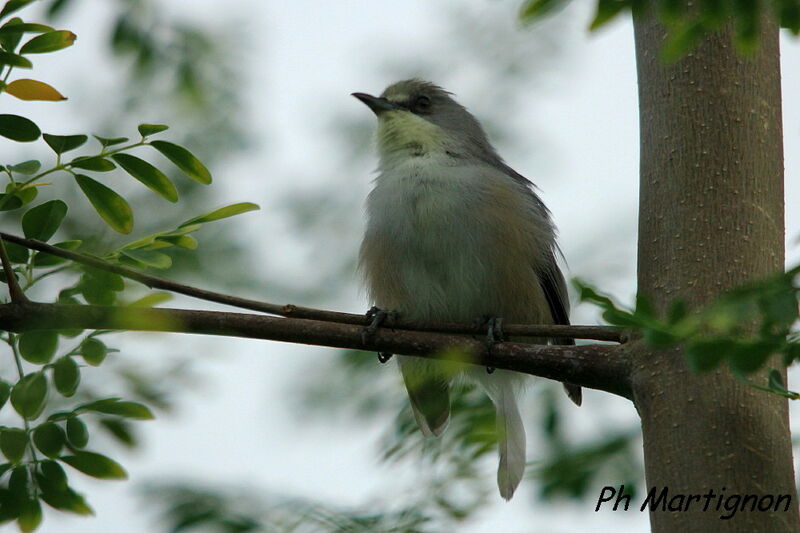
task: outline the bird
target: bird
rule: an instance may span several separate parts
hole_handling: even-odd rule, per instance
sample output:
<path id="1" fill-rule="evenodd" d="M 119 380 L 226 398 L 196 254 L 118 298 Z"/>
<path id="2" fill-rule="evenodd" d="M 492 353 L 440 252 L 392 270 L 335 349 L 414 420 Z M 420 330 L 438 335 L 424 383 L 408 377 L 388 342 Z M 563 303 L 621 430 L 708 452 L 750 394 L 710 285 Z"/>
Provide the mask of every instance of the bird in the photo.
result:
<path id="1" fill-rule="evenodd" d="M 394 82 L 378 96 L 357 92 L 351 94 L 377 115 L 378 170 L 366 202 L 366 225 L 357 263 L 370 300 L 376 307 L 413 321 L 473 322 L 479 317 L 490 317 L 516 323 L 569 324 L 569 304 L 565 280 L 556 260 L 561 253 L 556 242 L 556 231 L 548 209 L 536 193 L 534 184 L 506 164 L 491 144 L 480 122 L 446 90 L 431 82 L 415 78 Z M 526 461 L 526 435 L 517 403 L 526 382 L 523 373 L 474 367 L 466 371 L 467 378 L 479 382 L 495 406 L 499 457 L 497 479 L 500 496 L 509 501 L 523 478 Z M 449 389 L 455 377 L 442 361 L 399 355 L 398 363 L 416 422 L 425 437 L 439 436 L 445 429 L 450 417 Z M 573 339 L 523 338 L 514 341 L 537 343 L 574 344 Z M 581 387 L 565 383 L 566 394 L 580 406 Z"/>

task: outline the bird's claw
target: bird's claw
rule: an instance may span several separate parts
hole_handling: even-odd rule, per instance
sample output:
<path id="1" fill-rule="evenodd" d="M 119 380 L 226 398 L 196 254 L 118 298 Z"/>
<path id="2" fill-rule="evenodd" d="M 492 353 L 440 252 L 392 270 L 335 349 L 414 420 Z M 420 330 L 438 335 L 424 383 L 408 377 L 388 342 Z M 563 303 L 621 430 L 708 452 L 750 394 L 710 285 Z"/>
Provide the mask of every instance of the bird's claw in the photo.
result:
<path id="1" fill-rule="evenodd" d="M 483 321 L 487 328 L 486 345 L 487 343 L 487 353 L 491 356 L 492 352 L 492 348 L 496 343 L 503 342 L 504 338 L 502 330 L 502 317 L 487 316 L 489 317 L 482 317 Z M 486 366 L 486 370 L 488 374 L 492 374 L 495 370 L 495 368 Z"/>
<path id="2" fill-rule="evenodd" d="M 362 330 L 361 335 L 362 343 L 366 345 L 370 343 L 376 332 L 387 319 L 392 320 L 396 319 L 396 312 L 388 312 L 376 306 L 374 306 L 366 312 L 366 318 L 372 322 Z M 380 363 L 384 364 L 390 360 L 393 354 L 386 352 L 378 352 L 377 356 Z"/>

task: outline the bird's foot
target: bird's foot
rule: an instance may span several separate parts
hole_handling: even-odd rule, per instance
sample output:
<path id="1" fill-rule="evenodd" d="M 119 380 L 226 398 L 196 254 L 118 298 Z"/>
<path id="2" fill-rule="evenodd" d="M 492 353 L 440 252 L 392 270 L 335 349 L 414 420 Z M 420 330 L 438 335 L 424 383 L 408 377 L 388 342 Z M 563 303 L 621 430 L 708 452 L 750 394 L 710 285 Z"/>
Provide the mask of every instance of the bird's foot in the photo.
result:
<path id="1" fill-rule="evenodd" d="M 372 339 L 377 331 L 387 319 L 391 321 L 395 320 L 397 316 L 396 312 L 385 310 L 374 306 L 366 312 L 367 319 L 371 321 L 370 325 L 365 327 L 361 333 L 362 342 L 367 345 Z M 386 352 L 378 352 L 378 361 L 383 364 L 389 361 L 393 354 Z"/>
<path id="2" fill-rule="evenodd" d="M 481 327 L 485 326 L 487 330 L 486 340 L 487 348 L 487 352 L 490 356 L 492 353 L 492 347 L 497 343 L 504 341 L 504 336 L 502 330 L 502 318 L 493 316 L 483 316 L 479 319 Z M 486 367 L 486 371 L 490 374 L 495 371 L 495 367 Z"/>

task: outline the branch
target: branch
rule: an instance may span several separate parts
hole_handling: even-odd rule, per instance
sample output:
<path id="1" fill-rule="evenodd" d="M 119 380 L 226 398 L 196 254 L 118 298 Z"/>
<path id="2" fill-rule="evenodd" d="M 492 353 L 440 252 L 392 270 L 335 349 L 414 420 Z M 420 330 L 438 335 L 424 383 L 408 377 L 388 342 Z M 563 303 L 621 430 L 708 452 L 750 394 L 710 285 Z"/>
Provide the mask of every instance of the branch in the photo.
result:
<path id="1" fill-rule="evenodd" d="M 242 298 L 193 287 L 150 275 L 119 265 L 109 263 L 98 258 L 55 247 L 34 239 L 27 239 L 0 232 L 0 238 L 25 247 L 67 259 L 102 270 L 108 271 L 139 282 L 151 288 L 169 291 L 204 300 L 289 318 L 308 319 L 362 326 L 369 325 L 370 321 L 364 314 L 353 314 L 310 308 L 289 304 L 283 305 Z M 508 336 L 545 337 L 588 339 L 606 341 L 623 342 L 627 339 L 624 329 L 611 326 L 584 326 L 503 324 L 503 333 Z M 423 323 L 388 317 L 383 326 L 390 328 L 415 331 L 432 331 L 462 334 L 476 334 L 476 325 L 447 322 L 429 322 Z"/>
<path id="2" fill-rule="evenodd" d="M 17 303 L 25 303 L 29 301 L 21 289 L 19 285 L 6 249 L 4 241 L 4 238 L 0 238 L 0 259 L 9 289 L 9 295 L 12 302 Z"/>
<path id="3" fill-rule="evenodd" d="M 0 328 L 11 331 L 66 329 L 112 329 L 190 333 L 263 339 L 350 349 L 388 352 L 436 359 L 451 358 L 454 348 L 464 355 L 463 362 L 521 372 L 609 392 L 628 398 L 632 398 L 629 380 L 630 362 L 624 347 L 604 345 L 564 346 L 535 345 L 507 342 L 495 344 L 489 354 L 484 339 L 429 332 L 399 331 L 380 327 L 370 339 L 362 339 L 363 326 L 290 318 L 279 318 L 248 314 L 174 309 L 19 303 L 0 305 Z"/>

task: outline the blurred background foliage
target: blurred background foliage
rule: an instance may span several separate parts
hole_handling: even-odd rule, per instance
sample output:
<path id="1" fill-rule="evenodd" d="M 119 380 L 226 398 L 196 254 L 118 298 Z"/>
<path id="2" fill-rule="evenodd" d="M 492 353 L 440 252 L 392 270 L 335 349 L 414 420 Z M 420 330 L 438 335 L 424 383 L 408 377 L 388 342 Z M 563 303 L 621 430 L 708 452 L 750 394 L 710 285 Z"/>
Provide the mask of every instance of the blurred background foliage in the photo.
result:
<path id="1" fill-rule="evenodd" d="M 379 366 L 373 354 L 344 351 L 334 358 L 317 360 L 286 387 L 298 420 L 311 425 L 379 423 L 385 426 L 374 454 L 389 465 L 412 462 L 418 474 L 414 479 L 387 479 L 386 490 L 352 509 L 271 490 L 241 489 L 248 481 L 232 479 L 227 486 L 203 486 L 191 480 L 153 479 L 140 489 L 142 500 L 161 509 L 162 531 L 261 531 L 444 532 L 477 518 L 494 497 L 494 411 L 486 396 L 466 383 L 453 394 L 453 419 L 442 439 L 424 440 L 415 425 L 394 365 Z M 88 97 L 74 99 L 87 129 L 102 134 L 116 133 L 146 119 L 170 124 L 178 142 L 188 147 L 210 167 L 220 168 L 269 145 L 269 137 L 281 135 L 249 121 L 244 93 L 248 85 L 248 35 L 254 26 L 223 13 L 212 25 L 172 12 L 164 0 L 108 0 L 104 5 L 103 63 L 110 70 L 95 84 L 84 84 Z M 309 265 L 301 285 L 260 269 L 263 258 L 240 234 L 223 224 L 204 229 L 201 246 L 210 253 L 175 253 L 169 277 L 209 288 L 239 293 L 251 290 L 268 300 L 336 307 L 357 292 L 353 273 L 363 204 L 374 159 L 371 142 L 375 118 L 329 107 L 327 125 L 337 159 L 314 166 L 318 174 L 293 176 L 297 186 L 283 197 L 270 199 L 278 216 L 286 220 Z M 549 150 L 547 125 L 536 121 L 536 96 L 557 64 L 571 60 L 569 44 L 561 39 L 564 17 L 554 16 L 534 32 L 519 30 L 515 3 L 441 4 L 435 26 L 439 41 L 447 43 L 447 52 L 422 57 L 398 52 L 371 67 L 387 82 L 414 76 L 443 81 L 481 120 L 510 163 L 535 161 L 545 167 Z M 611 479 L 623 482 L 632 493 L 643 481 L 640 436 L 635 420 L 608 422 L 606 396 L 590 393 L 579 413 L 566 399 L 557 384 L 538 379 L 528 392 L 524 410 L 530 445 L 527 477 L 538 500 L 583 503 Z M 147 402 L 163 412 L 173 406 L 175 391 L 192 387 L 201 380 L 190 361 L 197 353 L 174 359 L 168 368 L 110 363 L 112 372 L 86 389 L 125 390 L 127 396 Z M 700 33 L 714 28 L 720 14 L 709 11 L 711 3 L 730 7 L 728 2 L 700 2 L 703 9 L 689 13 L 677 8 L 682 2 L 659 2 L 675 36 L 675 54 L 688 49 Z M 70 217 L 63 230 L 101 250 L 115 247 L 117 236 L 98 228 L 93 212 Z M 54 25 L 85 9 L 89 0 L 43 0 L 39 4 Z M 193 181 L 177 180 L 186 212 L 195 212 L 216 201 Z M 530 22 L 563 8 L 569 0 L 529 0 L 522 5 L 522 17 Z M 592 26 L 599 26 L 643 2 L 600 0 Z M 174 224 L 173 212 L 151 208 L 136 232 L 149 233 Z M 127 446 L 137 446 L 136 428 L 106 427 L 110 435 Z M 786 26 L 797 32 L 792 1 L 779 1 Z M 133 185 L 124 193 L 134 206 L 153 201 Z M 752 45 L 746 9 L 740 23 L 740 46 Z M 600 247 L 621 230 L 610 223 L 594 240 Z M 581 276 L 596 280 L 633 273 L 581 271 Z M 383 87 L 353 87 L 354 91 L 379 92 Z M 569 422 L 574 416 L 583 418 L 582 430 Z M 591 261 L 569 258 L 575 263 L 591 267 Z M 103 102 L 103 113 L 96 113 L 95 101 Z"/>

